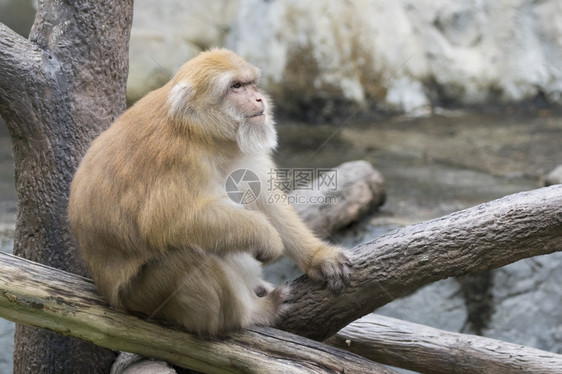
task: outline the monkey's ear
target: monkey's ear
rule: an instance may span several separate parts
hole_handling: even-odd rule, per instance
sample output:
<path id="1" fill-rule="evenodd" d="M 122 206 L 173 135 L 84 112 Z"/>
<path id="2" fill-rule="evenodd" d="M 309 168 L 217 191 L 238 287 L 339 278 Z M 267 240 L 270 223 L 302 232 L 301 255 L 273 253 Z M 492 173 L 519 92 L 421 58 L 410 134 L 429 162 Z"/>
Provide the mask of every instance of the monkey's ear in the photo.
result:
<path id="1" fill-rule="evenodd" d="M 182 81 L 177 83 L 173 86 L 168 94 L 167 102 L 170 108 L 169 112 L 172 117 L 181 117 L 188 114 L 192 111 L 191 104 L 191 99 L 196 91 L 193 86 L 190 82 Z"/>

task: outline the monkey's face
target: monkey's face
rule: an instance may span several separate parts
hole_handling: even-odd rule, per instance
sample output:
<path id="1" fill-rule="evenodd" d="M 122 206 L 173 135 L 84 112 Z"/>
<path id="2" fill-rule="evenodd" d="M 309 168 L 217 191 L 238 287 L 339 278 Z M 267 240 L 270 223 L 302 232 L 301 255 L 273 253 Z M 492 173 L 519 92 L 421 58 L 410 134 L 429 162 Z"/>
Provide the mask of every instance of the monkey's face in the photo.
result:
<path id="1" fill-rule="evenodd" d="M 229 111 L 233 110 L 242 121 L 257 125 L 264 125 L 266 120 L 266 106 L 264 96 L 259 92 L 255 81 L 244 82 L 242 81 L 235 81 L 228 89 L 225 99 L 226 104 L 229 108 Z"/>
<path id="2" fill-rule="evenodd" d="M 270 110 L 269 101 L 267 97 L 258 90 L 256 82 L 252 81 L 234 81 L 229 88 L 225 98 L 225 110 L 235 123 L 236 129 L 236 140 L 240 149 L 244 152 L 250 154 L 257 152 L 261 152 L 270 153 L 277 145 L 277 135 L 275 130 L 274 123 Z"/>
<path id="3" fill-rule="evenodd" d="M 237 142 L 240 149 L 245 153 L 264 152 L 268 153 L 277 146 L 277 138 L 268 97 L 258 90 L 259 70 L 231 51 L 222 49 L 204 52 L 184 65 L 173 80 L 168 96 L 171 117 L 179 120 L 200 134 L 222 139 L 229 139 Z"/>

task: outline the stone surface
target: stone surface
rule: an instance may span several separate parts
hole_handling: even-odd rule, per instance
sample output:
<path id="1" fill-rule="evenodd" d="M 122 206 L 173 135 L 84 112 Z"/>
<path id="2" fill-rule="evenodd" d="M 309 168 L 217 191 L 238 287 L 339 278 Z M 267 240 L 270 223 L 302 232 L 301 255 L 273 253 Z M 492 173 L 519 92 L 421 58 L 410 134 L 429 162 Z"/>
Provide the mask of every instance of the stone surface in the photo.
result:
<path id="1" fill-rule="evenodd" d="M 513 103 L 534 99 L 562 104 L 562 71 L 558 62 L 562 59 L 562 3 L 557 0 L 484 0 L 473 2 L 450 0 L 387 0 L 315 1 L 211 0 L 204 2 L 192 0 L 167 0 L 160 2 L 136 0 L 131 42 L 130 70 L 128 98 L 131 102 L 170 79 L 182 63 L 204 49 L 215 46 L 226 46 L 238 52 L 263 70 L 263 81 L 284 112 L 309 120 L 339 119 L 359 110 L 380 107 L 421 116 L 427 115 L 430 107 L 444 103 L 472 104 Z M 29 1 L 1 0 L 0 19 L 24 34 L 28 31 L 34 10 Z"/>
<path id="2" fill-rule="evenodd" d="M 160 87 L 172 77 L 182 64 L 203 50 L 215 46 L 222 46 L 231 20 L 237 10 L 237 1 L 218 0 L 204 1 L 163 1 L 157 2 L 145 0 L 135 1 L 135 7 L 130 46 L 128 90 L 127 96 L 129 102 L 134 102 L 151 90 Z"/>
<path id="3" fill-rule="evenodd" d="M 192 1 L 168 1 L 166 6 L 152 4 L 146 0 L 138 0 L 136 4 L 136 17 L 132 45 L 134 52 L 132 59 L 140 68 L 132 68 L 131 85 L 143 85 L 142 69 L 150 79 L 153 68 L 143 68 L 144 60 L 150 65 L 154 63 L 141 56 L 155 44 L 163 53 L 150 52 L 159 64 L 173 72 L 180 59 L 190 57 L 202 48 L 214 45 L 224 45 L 235 50 L 263 69 L 266 88 L 278 99 L 280 108 L 291 114 L 308 119 L 330 119 L 376 105 L 417 115 L 426 115 L 428 106 L 448 102 L 464 104 L 480 104 L 514 102 L 539 98 L 558 103 L 562 102 L 562 72 L 558 63 L 562 55 L 562 3 L 555 0 L 536 2 L 531 0 L 462 2 L 451 0 L 403 0 L 323 2 L 241 0 L 227 3 L 219 0 L 203 3 Z M 160 42 L 152 43 L 157 33 Z"/>
<path id="4" fill-rule="evenodd" d="M 562 293 L 560 289 L 562 282 L 562 253 L 558 252 L 553 254 L 520 261 L 506 266 L 495 271 L 494 284 L 492 290 L 494 310 L 488 328 L 483 331 L 484 335 L 489 337 L 538 348 L 556 353 L 562 354 L 562 316 L 560 312 L 562 304 Z"/>

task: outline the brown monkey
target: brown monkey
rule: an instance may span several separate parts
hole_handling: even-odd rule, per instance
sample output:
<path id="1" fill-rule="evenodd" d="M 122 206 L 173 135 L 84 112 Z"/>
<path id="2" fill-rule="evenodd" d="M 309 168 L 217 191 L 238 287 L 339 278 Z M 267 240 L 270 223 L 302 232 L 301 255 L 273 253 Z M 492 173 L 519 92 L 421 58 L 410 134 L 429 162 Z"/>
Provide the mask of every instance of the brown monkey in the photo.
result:
<path id="1" fill-rule="evenodd" d="M 266 194 L 278 191 L 262 191 L 251 204 L 242 204 L 231 201 L 225 191 L 225 181 L 234 170 L 243 169 L 253 171 L 265 187 L 270 172 L 275 166 L 270 157 L 277 141 L 269 100 L 257 87 L 259 70 L 234 53 L 222 48 L 202 53 L 186 63 L 169 83 L 145 96 L 129 109 L 107 130 L 94 141 L 81 163 L 72 182 L 69 205 L 69 218 L 74 233 L 99 290 L 113 305 L 180 324 L 190 331 L 202 335 L 215 335 L 257 324 L 270 325 L 285 310 L 284 302 L 289 292 L 286 286 L 275 288 L 261 280 L 260 262 L 270 262 L 286 252 L 312 279 L 326 282 L 336 292 L 349 282 L 349 260 L 340 248 L 327 244 L 314 237 L 288 204 L 269 204 Z"/>

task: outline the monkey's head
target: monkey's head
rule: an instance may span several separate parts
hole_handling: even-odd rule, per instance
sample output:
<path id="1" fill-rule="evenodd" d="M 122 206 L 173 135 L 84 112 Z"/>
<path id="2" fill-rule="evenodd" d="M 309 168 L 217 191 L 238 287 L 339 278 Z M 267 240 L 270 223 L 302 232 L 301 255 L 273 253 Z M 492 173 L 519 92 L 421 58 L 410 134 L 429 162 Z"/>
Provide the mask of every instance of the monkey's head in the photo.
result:
<path id="1" fill-rule="evenodd" d="M 233 52 L 225 49 L 212 49 L 197 56 L 183 65 L 169 84 L 168 101 L 170 118 L 186 127 L 193 133 L 212 139 L 235 141 L 244 153 L 269 152 L 277 146 L 277 137 L 269 98 L 258 89 L 260 70 Z"/>

